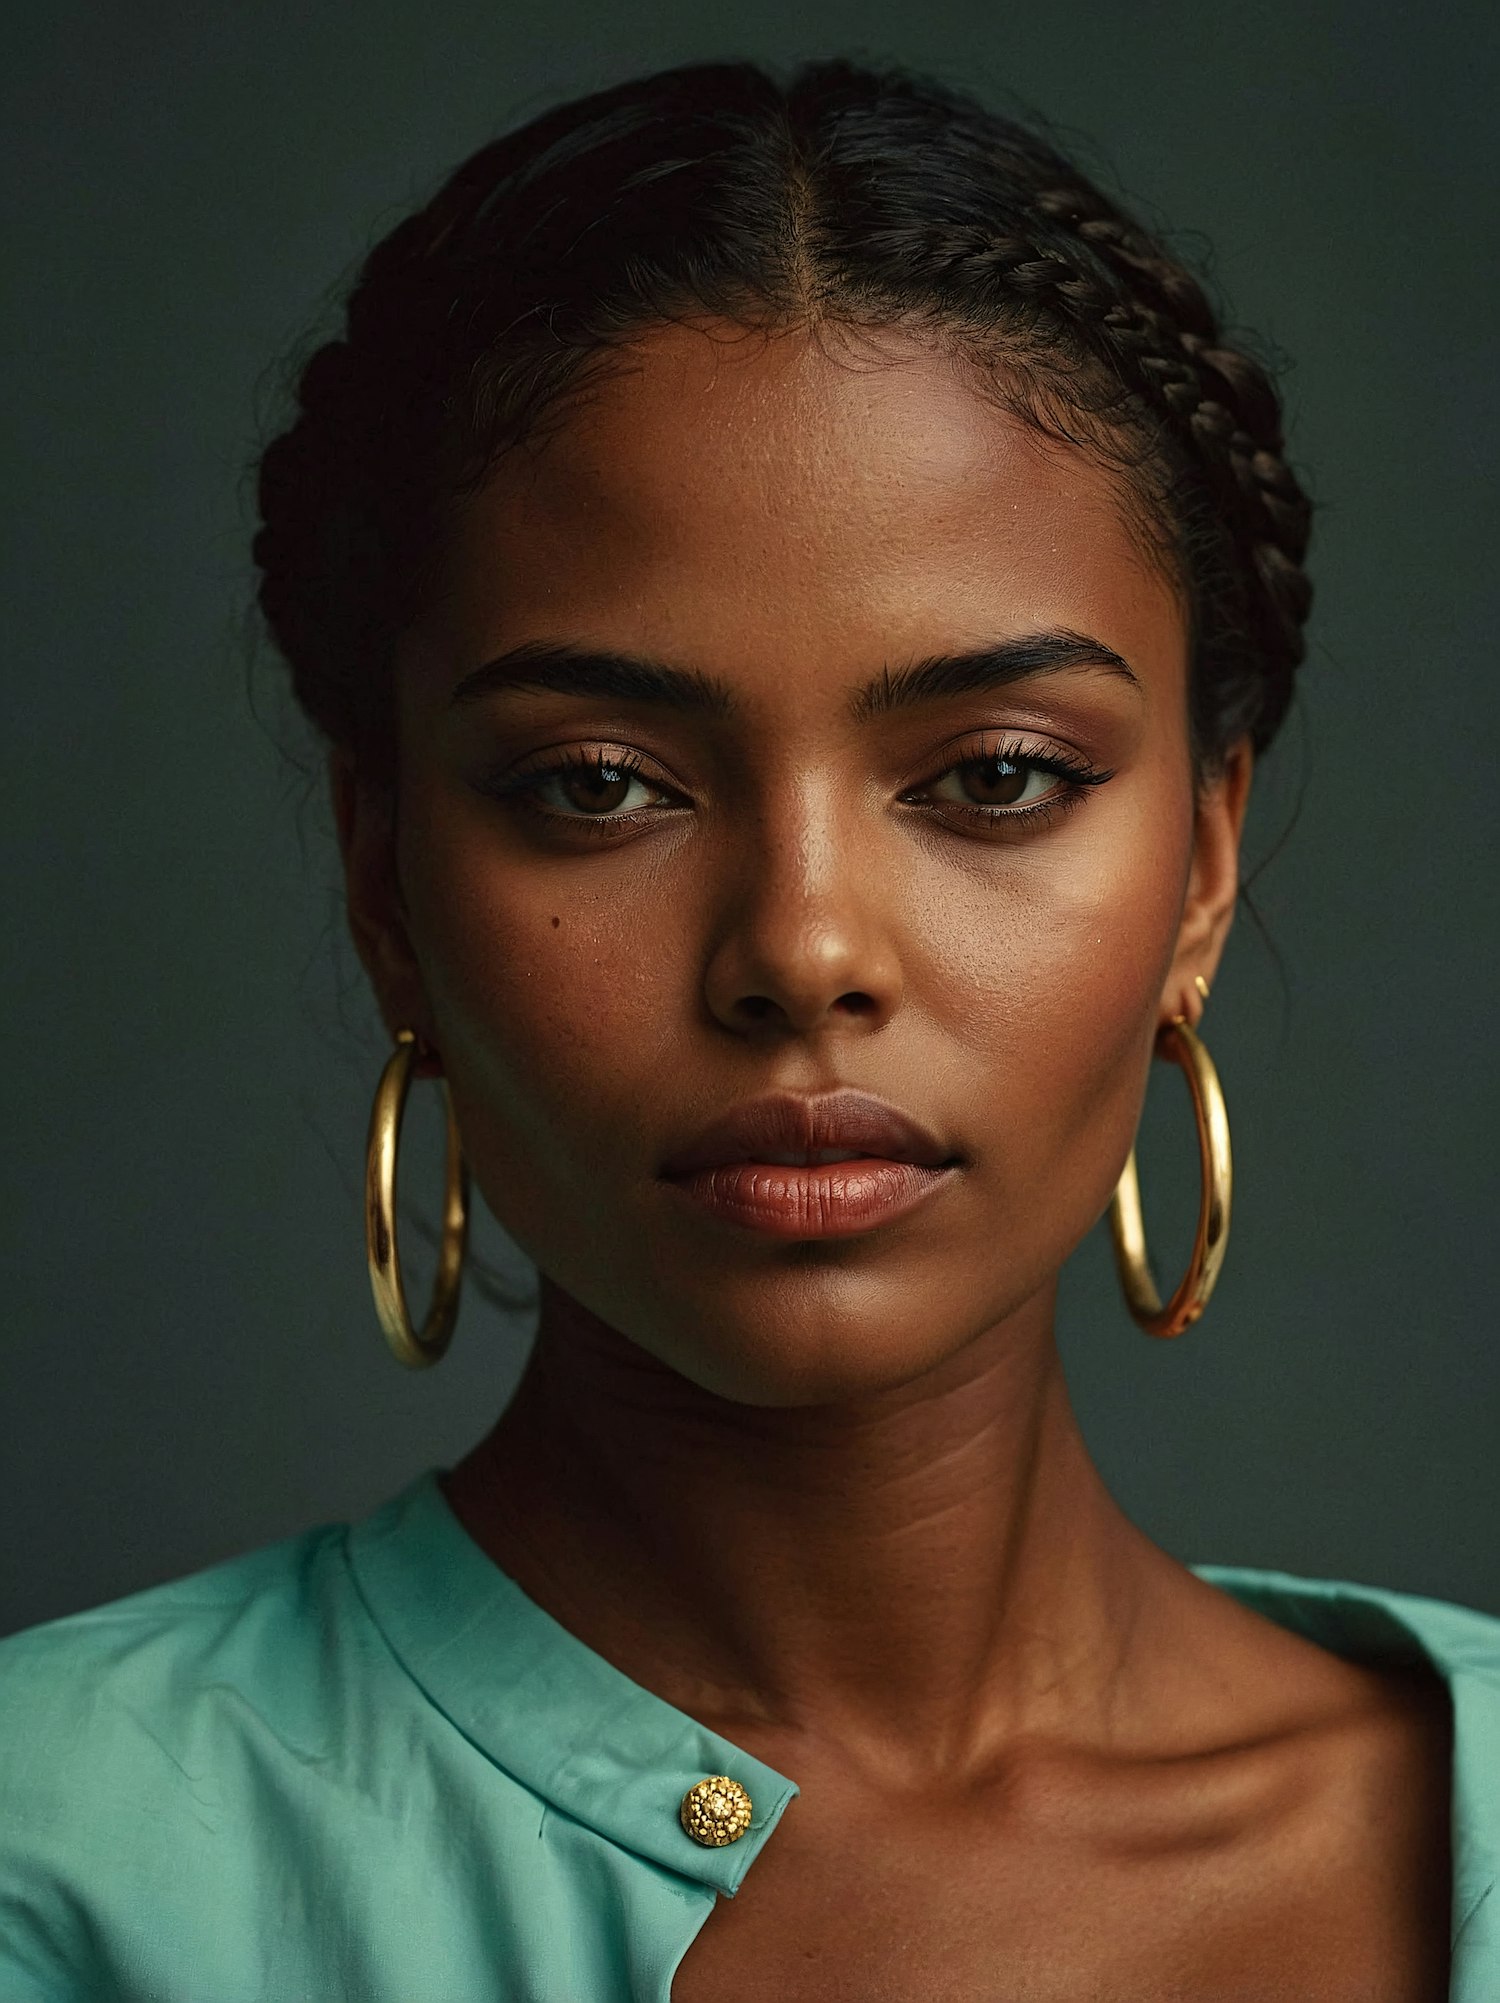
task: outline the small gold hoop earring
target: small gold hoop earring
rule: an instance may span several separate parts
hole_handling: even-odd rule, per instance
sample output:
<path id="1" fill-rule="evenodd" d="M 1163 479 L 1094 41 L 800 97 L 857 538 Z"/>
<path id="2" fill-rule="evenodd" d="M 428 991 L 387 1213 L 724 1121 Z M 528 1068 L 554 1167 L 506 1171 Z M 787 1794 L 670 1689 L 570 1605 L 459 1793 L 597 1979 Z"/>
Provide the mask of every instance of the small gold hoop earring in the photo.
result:
<path id="1" fill-rule="evenodd" d="M 1200 1318 L 1213 1290 L 1226 1252 L 1230 1218 L 1232 1167 L 1227 1112 L 1219 1078 L 1204 1044 L 1183 1016 L 1178 1016 L 1160 1033 L 1157 1050 L 1183 1068 L 1192 1094 L 1201 1160 L 1201 1199 L 1193 1250 L 1187 1271 L 1166 1305 L 1162 1303 L 1151 1270 L 1147 1249 L 1134 1145 L 1111 1200 L 1110 1222 L 1117 1267 L 1130 1312 L 1141 1327 L 1154 1336 L 1174 1337 Z"/>
<path id="2" fill-rule="evenodd" d="M 418 1049 L 414 1030 L 404 1027 L 396 1031 L 396 1048 L 384 1066 L 377 1089 L 368 1130 L 366 1188 L 366 1245 L 368 1266 L 376 1311 L 390 1348 L 400 1362 L 415 1369 L 437 1363 L 449 1345 L 457 1315 L 467 1232 L 469 1178 L 446 1077 L 441 1079 L 446 1117 L 446 1158 L 442 1233 L 431 1305 L 420 1333 L 414 1329 L 407 1306 L 400 1268 L 396 1229 L 396 1161 L 400 1127 Z"/>

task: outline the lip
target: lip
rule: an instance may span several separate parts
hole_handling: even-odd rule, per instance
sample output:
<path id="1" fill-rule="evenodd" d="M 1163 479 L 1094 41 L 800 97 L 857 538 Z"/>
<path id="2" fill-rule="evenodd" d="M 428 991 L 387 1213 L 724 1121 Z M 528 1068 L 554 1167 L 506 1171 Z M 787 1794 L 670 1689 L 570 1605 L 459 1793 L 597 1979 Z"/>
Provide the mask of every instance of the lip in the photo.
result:
<path id="1" fill-rule="evenodd" d="M 873 1095 L 848 1088 L 812 1096 L 784 1092 L 741 1103 L 713 1122 L 665 1163 L 662 1179 L 721 1219 L 775 1237 L 803 1239 L 847 1236 L 902 1217 L 953 1176 L 963 1157 L 921 1121 Z M 767 1160 L 766 1155 L 843 1150 L 855 1158 L 833 1163 L 797 1165 Z"/>
<path id="2" fill-rule="evenodd" d="M 790 1174 L 826 1173 L 826 1169 L 802 1168 L 766 1162 L 765 1155 L 838 1149 L 933 1170 L 955 1163 L 962 1157 L 925 1124 L 888 1102 L 850 1087 L 815 1095 L 780 1092 L 741 1102 L 703 1128 L 695 1138 L 664 1163 L 661 1173 L 670 1180 L 734 1164 L 756 1163 Z M 853 1162 L 827 1165 L 848 1172 Z"/>
<path id="3" fill-rule="evenodd" d="M 902 1218 L 958 1173 L 956 1162 L 934 1167 L 884 1158 L 863 1157 L 843 1162 L 803 1167 L 759 1162 L 734 1162 L 666 1178 L 666 1186 L 723 1221 L 773 1237 L 800 1240 L 847 1237 Z"/>

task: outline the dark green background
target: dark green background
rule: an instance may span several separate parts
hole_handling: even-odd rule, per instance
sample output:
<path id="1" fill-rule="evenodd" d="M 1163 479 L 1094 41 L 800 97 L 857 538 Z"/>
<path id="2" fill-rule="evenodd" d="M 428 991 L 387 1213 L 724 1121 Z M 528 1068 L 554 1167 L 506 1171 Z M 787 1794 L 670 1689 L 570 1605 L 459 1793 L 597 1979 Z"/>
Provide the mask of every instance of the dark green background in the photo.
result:
<path id="1" fill-rule="evenodd" d="M 1050 114 L 1147 214 L 1207 238 L 1230 314 L 1284 350 L 1293 457 L 1321 504 L 1312 558 L 1318 593 L 1301 705 L 1261 778 L 1249 858 L 1266 856 L 1305 793 L 1297 825 L 1256 886 L 1286 977 L 1242 919 L 1204 1024 L 1229 1096 L 1238 1178 L 1225 1277 L 1205 1319 L 1177 1343 L 1151 1342 L 1125 1316 L 1100 1230 L 1068 1272 L 1063 1339 L 1084 1429 L 1125 1508 L 1178 1555 L 1352 1577 L 1500 1608 L 1494 1216 L 1497 712 L 1494 133 L 1497 12 L 1490 4 L 1387 11 L 1347 4 L 975 6 L 626 4 L 208 5 L 32 8 L 9 28 L 10 492 L 5 631 L 3 1600 L 0 1628 L 86 1605 L 377 1501 L 420 1468 L 454 1458 L 487 1424 L 513 1383 L 530 1324 L 468 1293 L 450 1359 L 419 1377 L 388 1358 L 368 1296 L 359 1195 L 365 1121 L 385 1045 L 344 933 L 326 811 L 276 745 L 296 740 L 269 661 L 247 673 L 251 460 L 280 415 L 281 362 L 304 336 L 321 336 L 357 257 L 468 151 L 557 98 L 686 58 L 850 53 L 900 59 Z M 1194 1188 L 1185 1090 L 1157 1067 L 1140 1154 L 1164 1265 L 1186 1250 Z M 402 1167 L 407 1201 L 432 1216 L 440 1162 L 435 1089 L 416 1088 Z M 503 1264 L 506 1241 L 485 1215 L 475 1249 Z M 431 1257 L 410 1228 L 410 1265 L 424 1290 Z"/>

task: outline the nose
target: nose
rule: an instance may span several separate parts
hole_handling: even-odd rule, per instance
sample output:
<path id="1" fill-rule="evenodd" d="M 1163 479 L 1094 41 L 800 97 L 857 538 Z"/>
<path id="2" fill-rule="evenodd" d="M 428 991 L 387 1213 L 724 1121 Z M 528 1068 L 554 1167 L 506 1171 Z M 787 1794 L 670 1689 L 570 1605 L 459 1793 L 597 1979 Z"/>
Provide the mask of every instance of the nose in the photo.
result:
<path id="1" fill-rule="evenodd" d="M 829 813 L 803 814 L 795 825 L 790 815 L 746 838 L 710 905 L 714 927 L 705 976 L 706 1001 L 715 1019 L 738 1034 L 776 1037 L 805 1036 L 857 1025 L 866 1034 L 880 1028 L 900 1006 L 903 985 L 892 877 L 876 859 L 867 835 L 849 822 L 836 826 Z"/>

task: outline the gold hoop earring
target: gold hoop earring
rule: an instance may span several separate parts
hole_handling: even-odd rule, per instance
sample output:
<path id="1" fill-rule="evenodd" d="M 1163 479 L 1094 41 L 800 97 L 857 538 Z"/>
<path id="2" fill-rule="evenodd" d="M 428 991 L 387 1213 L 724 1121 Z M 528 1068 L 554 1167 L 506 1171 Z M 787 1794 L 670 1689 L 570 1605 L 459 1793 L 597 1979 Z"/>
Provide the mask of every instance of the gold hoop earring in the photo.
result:
<path id="1" fill-rule="evenodd" d="M 1193 1100 L 1201 1163 L 1201 1199 L 1193 1250 L 1187 1271 L 1166 1305 L 1162 1303 L 1151 1270 L 1147 1249 L 1134 1145 L 1111 1200 L 1110 1221 L 1117 1268 L 1131 1315 L 1148 1334 L 1173 1338 L 1199 1319 L 1213 1291 L 1226 1251 L 1230 1218 L 1232 1167 L 1227 1112 L 1219 1078 L 1203 1043 L 1182 1015 L 1159 1033 L 1158 1052 L 1179 1064 L 1186 1074 Z"/>
<path id="2" fill-rule="evenodd" d="M 396 1160 L 400 1126 L 418 1049 L 414 1030 L 404 1027 L 396 1031 L 396 1048 L 384 1066 L 377 1089 L 368 1130 L 366 1176 L 366 1245 L 368 1266 L 376 1311 L 390 1348 L 400 1362 L 415 1369 L 437 1363 L 448 1347 L 456 1321 L 467 1232 L 469 1180 L 446 1077 L 441 1080 L 446 1116 L 446 1158 L 442 1233 L 431 1305 L 420 1333 L 414 1329 L 407 1306 L 400 1269 L 396 1230 Z"/>

